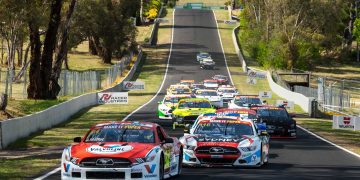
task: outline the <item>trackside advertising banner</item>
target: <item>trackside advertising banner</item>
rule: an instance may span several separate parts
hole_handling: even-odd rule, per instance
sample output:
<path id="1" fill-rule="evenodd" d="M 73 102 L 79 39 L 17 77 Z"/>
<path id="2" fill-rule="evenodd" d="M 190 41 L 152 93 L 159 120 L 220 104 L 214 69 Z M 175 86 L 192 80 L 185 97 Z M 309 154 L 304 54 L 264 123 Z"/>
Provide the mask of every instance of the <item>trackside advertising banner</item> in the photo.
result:
<path id="1" fill-rule="evenodd" d="M 345 129 L 360 130 L 360 117 L 352 116 L 338 116 L 334 115 L 333 118 L 333 129 Z"/>
<path id="2" fill-rule="evenodd" d="M 104 93 L 98 93 L 98 104 L 128 104 L 128 93 L 126 92 L 108 92 Z"/>
<path id="3" fill-rule="evenodd" d="M 140 81 L 124 81 L 123 85 L 123 89 L 126 90 L 144 90 L 145 88 L 145 83 Z"/>
<path id="4" fill-rule="evenodd" d="M 285 108 L 294 109 L 294 102 L 293 101 L 281 100 L 276 100 L 276 106 L 284 106 Z"/>
<path id="5" fill-rule="evenodd" d="M 262 98 L 272 98 L 272 92 L 270 91 L 259 91 L 259 97 Z"/>

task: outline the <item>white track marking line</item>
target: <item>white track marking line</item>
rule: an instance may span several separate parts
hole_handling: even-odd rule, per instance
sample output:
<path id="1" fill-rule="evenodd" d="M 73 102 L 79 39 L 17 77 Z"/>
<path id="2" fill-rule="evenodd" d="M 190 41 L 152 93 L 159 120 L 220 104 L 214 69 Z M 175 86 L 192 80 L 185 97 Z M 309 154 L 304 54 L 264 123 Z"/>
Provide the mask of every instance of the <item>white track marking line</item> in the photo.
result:
<path id="1" fill-rule="evenodd" d="M 146 103 L 139 107 L 135 110 L 126 116 L 122 121 L 126 121 L 128 118 L 141 109 L 145 106 L 152 102 L 158 95 L 162 89 L 166 80 L 167 75 L 170 61 L 171 56 L 173 47 L 174 30 L 174 24 L 175 20 L 174 16 L 176 8 L 173 12 L 173 17 L 172 32 L 171 39 L 170 50 L 167 62 L 167 64 L 163 80 L 161 85 L 159 89 L 155 95 Z"/>
<path id="2" fill-rule="evenodd" d="M 332 142 L 323 138 L 316 134 L 308 130 L 303 127 L 302 127 L 299 125 L 296 126 L 308 133 L 325 142 L 329 143 L 329 144 L 334 146 L 352 155 L 358 157 L 356 158 L 360 158 L 360 155 L 357 154 L 347 149 Z"/>
<path id="3" fill-rule="evenodd" d="M 125 117 L 122 121 L 126 121 L 129 117 L 138 111 L 142 108 L 147 105 L 156 98 L 162 89 L 166 79 L 169 65 L 171 55 L 172 51 L 173 43 L 174 29 L 174 25 L 175 17 L 174 19 L 175 10 L 174 8 L 173 15 L 173 19 L 172 32 L 171 41 L 170 50 L 167 62 L 167 66 L 166 68 L 164 77 L 161 85 L 159 89 L 155 95 L 154 95 L 152 99 L 151 99 L 146 103 L 141 106 Z M 61 168 L 57 168 L 42 176 L 35 179 L 36 180 L 42 180 L 56 173 L 61 170 Z"/>
<path id="4" fill-rule="evenodd" d="M 56 173 L 61 170 L 60 166 L 59 168 L 57 168 L 46 174 L 42 176 L 35 179 L 33 180 L 42 180 Z"/>
<path id="5" fill-rule="evenodd" d="M 227 61 L 225 53 L 223 46 L 223 45 L 220 33 L 218 24 L 215 12 L 213 11 L 215 10 L 212 10 L 214 18 L 215 18 L 216 25 L 217 27 L 218 35 L 220 42 L 221 47 L 223 54 L 225 62 L 226 67 L 228 72 L 228 75 L 230 79 L 232 85 L 234 85 L 233 81 L 229 68 L 227 64 Z"/>

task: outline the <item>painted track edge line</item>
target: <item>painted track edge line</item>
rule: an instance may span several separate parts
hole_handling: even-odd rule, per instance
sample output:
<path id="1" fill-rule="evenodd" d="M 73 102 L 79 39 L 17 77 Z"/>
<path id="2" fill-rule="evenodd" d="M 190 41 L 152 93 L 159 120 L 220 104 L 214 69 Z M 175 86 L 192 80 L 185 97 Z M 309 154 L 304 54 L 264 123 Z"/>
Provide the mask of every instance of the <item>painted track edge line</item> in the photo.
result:
<path id="1" fill-rule="evenodd" d="M 44 175 L 34 179 L 35 180 L 42 180 L 56 173 L 61 170 L 61 167 L 59 167 L 55 169 L 48 173 Z"/>
<path id="2" fill-rule="evenodd" d="M 358 157 L 356 158 L 360 158 L 360 155 L 347 149 L 332 142 L 314 133 L 303 127 L 299 125 L 296 126 L 308 133 L 323 141 L 328 143 L 333 146 L 338 148 L 352 155 Z"/>
<path id="3" fill-rule="evenodd" d="M 173 15 L 173 19 L 172 30 L 171 41 L 169 53 L 168 57 L 167 62 L 166 70 L 165 71 L 163 80 L 160 87 L 154 96 L 147 102 L 136 109 L 125 117 L 122 121 L 125 121 L 131 116 L 144 107 L 153 101 L 158 95 L 162 89 L 165 83 L 168 71 L 170 61 L 172 52 L 173 45 L 174 33 L 174 27 L 175 19 L 174 17 L 176 8 L 175 10 L 174 8 Z"/>
<path id="4" fill-rule="evenodd" d="M 171 41 L 170 50 L 167 62 L 167 66 L 166 68 L 164 77 L 161 85 L 159 89 L 155 95 L 154 95 L 152 99 L 151 99 L 146 103 L 136 109 L 131 113 L 125 117 L 122 121 L 125 121 L 132 115 L 151 102 L 156 98 L 162 89 L 163 86 L 165 82 L 168 70 L 170 60 L 172 49 L 173 43 L 174 29 L 174 25 L 175 17 L 174 19 L 175 10 L 174 8 L 173 15 L 173 20 Z M 61 170 L 61 168 L 57 168 L 53 170 L 44 175 L 37 178 L 34 180 L 42 180 L 56 173 Z"/>
<path id="5" fill-rule="evenodd" d="M 222 51 L 224 57 L 225 65 L 227 69 L 228 74 L 232 85 L 234 85 L 234 84 L 229 68 L 227 64 L 227 62 L 226 55 L 224 50 L 222 41 L 220 32 L 217 20 L 216 15 L 213 9 L 212 12 L 216 23 L 218 35 Z"/>

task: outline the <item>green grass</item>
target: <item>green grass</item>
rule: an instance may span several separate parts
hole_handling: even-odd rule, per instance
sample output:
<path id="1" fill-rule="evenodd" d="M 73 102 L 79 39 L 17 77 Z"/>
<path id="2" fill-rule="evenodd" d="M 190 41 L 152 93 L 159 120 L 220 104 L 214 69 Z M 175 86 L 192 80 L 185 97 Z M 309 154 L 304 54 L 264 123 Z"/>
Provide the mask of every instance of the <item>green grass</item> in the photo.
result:
<path id="1" fill-rule="evenodd" d="M 11 100 L 9 102 L 9 106 L 15 109 L 8 109 L 12 111 L 18 111 L 17 114 L 27 115 L 44 110 L 50 107 L 58 104 L 64 102 L 70 98 L 68 97 L 62 97 L 56 100 L 27 100 L 29 99 L 21 100 L 15 100 L 17 101 Z"/>
<path id="2" fill-rule="evenodd" d="M 219 26 L 222 42 L 226 56 L 228 65 L 230 71 L 235 85 L 239 90 L 243 94 L 257 94 L 261 91 L 271 91 L 271 90 L 266 79 L 257 79 L 257 84 L 253 85 L 247 84 L 247 74 L 244 73 L 241 67 L 241 64 L 235 52 L 235 49 L 233 45 L 232 35 L 233 29 L 238 25 L 230 25 L 223 23 L 218 23 Z M 228 12 L 225 10 L 215 10 L 216 17 L 219 22 L 224 22 L 222 21 L 228 19 Z M 264 99 L 270 104 L 275 104 L 276 100 L 279 100 L 283 99 L 273 92 L 271 99 Z M 298 105 L 295 105 L 294 110 L 290 110 L 290 112 L 305 113 Z"/>
<path id="3" fill-rule="evenodd" d="M 146 86 L 144 90 L 138 90 L 129 92 L 129 104 L 125 105 L 103 105 L 91 107 L 83 110 L 66 122 L 54 128 L 34 134 L 30 137 L 22 139 L 10 145 L 7 150 L 27 148 L 38 148 L 63 147 L 71 143 L 73 138 L 79 136 L 83 136 L 90 126 L 100 122 L 111 121 L 119 121 L 131 112 L 152 98 L 157 91 L 163 79 L 165 68 L 165 64 L 168 54 L 168 48 L 157 48 L 153 49 L 149 48 L 144 48 L 146 56 L 142 64 L 141 71 L 138 72 L 137 76 L 137 80 L 144 81 Z M 50 160 L 46 159 L 27 158 L 11 159 L 6 160 L 6 163 L 0 163 L 0 179 L 6 179 L 9 177 L 13 177 L 15 173 L 18 178 L 28 178 L 39 174 L 42 170 L 51 168 L 60 165 L 60 156 Z M 170 44 L 171 28 L 159 28 L 159 44 Z M 169 9 L 168 18 L 171 18 L 173 10 Z M 20 166 L 12 165 L 18 162 L 23 162 Z M 26 167 L 32 171 L 24 171 L 22 167 Z M 41 168 L 35 168 L 41 164 Z M 166 26 L 170 24 L 162 24 Z"/>

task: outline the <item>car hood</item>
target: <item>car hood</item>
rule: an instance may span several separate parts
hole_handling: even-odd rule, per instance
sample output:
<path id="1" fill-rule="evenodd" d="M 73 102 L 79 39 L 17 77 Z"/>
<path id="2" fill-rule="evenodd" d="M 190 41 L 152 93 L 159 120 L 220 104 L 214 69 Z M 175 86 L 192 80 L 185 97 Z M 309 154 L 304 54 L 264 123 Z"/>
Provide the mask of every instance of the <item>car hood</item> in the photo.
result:
<path id="1" fill-rule="evenodd" d="M 74 157 L 82 159 L 84 158 L 95 157 L 102 157 L 123 158 L 130 158 L 145 157 L 146 154 L 157 145 L 150 143 L 146 144 L 142 143 L 137 143 L 115 142 L 108 143 L 80 143 L 76 145 L 73 145 L 71 149 L 71 156 Z"/>

